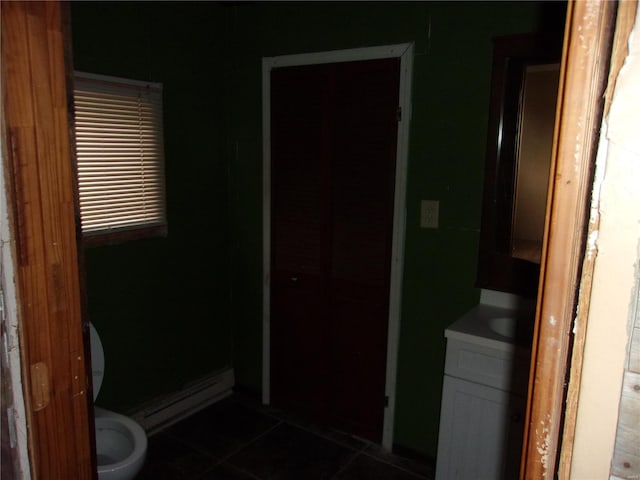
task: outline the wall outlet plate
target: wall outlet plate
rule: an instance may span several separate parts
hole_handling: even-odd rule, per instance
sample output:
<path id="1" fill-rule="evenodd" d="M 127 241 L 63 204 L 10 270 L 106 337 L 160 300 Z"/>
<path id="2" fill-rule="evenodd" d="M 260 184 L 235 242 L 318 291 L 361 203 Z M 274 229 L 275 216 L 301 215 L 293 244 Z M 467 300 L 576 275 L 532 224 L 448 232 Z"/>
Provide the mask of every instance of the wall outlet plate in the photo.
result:
<path id="1" fill-rule="evenodd" d="M 421 228 L 437 229 L 439 224 L 439 201 L 435 200 L 421 200 L 420 225 Z"/>

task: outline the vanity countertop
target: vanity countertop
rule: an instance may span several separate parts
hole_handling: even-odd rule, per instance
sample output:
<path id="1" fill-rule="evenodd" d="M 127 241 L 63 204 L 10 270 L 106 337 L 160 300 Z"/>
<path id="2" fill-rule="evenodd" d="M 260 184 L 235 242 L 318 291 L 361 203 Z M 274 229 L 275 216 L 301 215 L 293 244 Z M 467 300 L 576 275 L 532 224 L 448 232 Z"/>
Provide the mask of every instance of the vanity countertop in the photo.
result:
<path id="1" fill-rule="evenodd" d="M 516 310 L 481 303 L 466 313 L 445 330 L 445 337 L 479 345 L 503 351 L 512 352 L 519 350 L 529 352 L 531 344 L 531 335 L 533 320 L 521 317 Z M 513 337 L 501 335 L 491 328 L 490 323 L 491 319 L 500 318 L 519 318 L 518 325 L 524 328 L 519 328 L 518 334 Z M 519 330 L 527 330 L 523 335 Z"/>

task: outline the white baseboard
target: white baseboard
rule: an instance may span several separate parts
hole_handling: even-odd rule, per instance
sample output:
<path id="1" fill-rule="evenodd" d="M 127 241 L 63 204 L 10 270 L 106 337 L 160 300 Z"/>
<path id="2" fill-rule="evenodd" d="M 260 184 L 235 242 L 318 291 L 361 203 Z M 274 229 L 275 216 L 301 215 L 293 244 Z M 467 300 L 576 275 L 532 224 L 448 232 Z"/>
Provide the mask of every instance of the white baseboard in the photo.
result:
<path id="1" fill-rule="evenodd" d="M 155 399 L 144 405 L 137 411 L 131 413 L 130 416 L 144 428 L 149 436 L 162 430 L 212 404 L 230 395 L 235 382 L 233 369 L 229 368 L 186 385 L 183 390 Z"/>

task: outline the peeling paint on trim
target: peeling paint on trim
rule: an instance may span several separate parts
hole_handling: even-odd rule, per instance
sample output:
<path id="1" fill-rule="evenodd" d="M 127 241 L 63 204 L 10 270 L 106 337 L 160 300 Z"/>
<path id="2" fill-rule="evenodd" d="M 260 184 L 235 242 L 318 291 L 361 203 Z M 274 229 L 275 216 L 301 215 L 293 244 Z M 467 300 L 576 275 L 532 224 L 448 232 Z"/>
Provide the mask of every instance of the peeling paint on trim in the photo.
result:
<path id="1" fill-rule="evenodd" d="M 605 177 L 609 142 L 607 136 L 608 128 L 607 119 L 603 119 L 595 165 L 594 180 L 591 195 L 591 203 L 589 223 L 589 232 L 587 240 L 586 253 L 587 260 L 592 260 L 597 254 L 597 242 L 599 235 L 600 209 L 601 208 L 600 201 L 602 184 Z"/>
<path id="2" fill-rule="evenodd" d="M 543 468 L 543 478 L 547 478 L 549 457 L 549 448 L 551 439 L 549 426 L 550 424 L 550 414 L 547 414 L 547 419 L 540 421 L 540 427 L 536 429 L 536 449 L 540 457 L 540 461 Z"/>
<path id="3" fill-rule="evenodd" d="M 0 288 L 3 292 L 4 298 L 5 331 L 3 336 L 6 343 L 7 366 L 9 371 L 12 399 L 12 417 L 9 421 L 14 429 L 16 445 L 18 477 L 27 480 L 31 480 L 31 474 L 28 447 L 27 418 L 23 393 L 21 363 L 21 359 L 16 292 L 13 251 L 11 242 L 12 238 L 10 228 L 4 169 L 0 168 Z M 2 141 L 0 137 L 0 160 L 2 160 Z"/>

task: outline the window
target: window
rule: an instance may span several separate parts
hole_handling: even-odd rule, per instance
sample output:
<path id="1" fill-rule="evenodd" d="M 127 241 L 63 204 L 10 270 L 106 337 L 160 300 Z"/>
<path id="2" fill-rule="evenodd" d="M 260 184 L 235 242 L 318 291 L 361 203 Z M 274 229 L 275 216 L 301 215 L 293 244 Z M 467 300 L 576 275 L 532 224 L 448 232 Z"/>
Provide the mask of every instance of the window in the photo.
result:
<path id="1" fill-rule="evenodd" d="M 116 242 L 137 238 L 167 234 L 164 182 L 164 162 L 162 108 L 162 85 L 91 74 L 76 72 L 74 90 L 75 128 L 79 199 L 82 230 L 85 244 L 92 245 Z"/>

